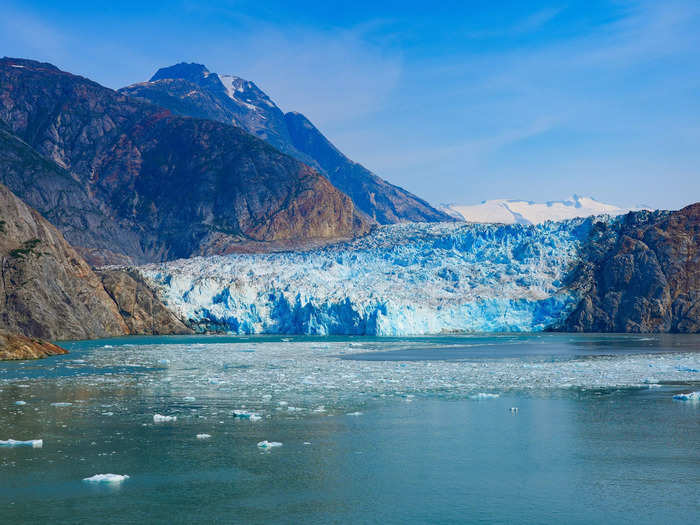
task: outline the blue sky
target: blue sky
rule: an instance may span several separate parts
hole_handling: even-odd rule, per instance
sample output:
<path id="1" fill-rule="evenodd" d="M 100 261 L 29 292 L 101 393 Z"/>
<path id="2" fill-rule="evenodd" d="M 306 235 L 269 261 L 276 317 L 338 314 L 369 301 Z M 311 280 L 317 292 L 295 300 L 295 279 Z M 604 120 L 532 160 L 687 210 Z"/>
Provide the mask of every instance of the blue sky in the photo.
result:
<path id="1" fill-rule="evenodd" d="M 50 2 L 9 0 L 0 19 L 0 54 L 45 60 L 114 88 L 149 78 L 156 68 L 185 60 L 204 63 L 213 71 L 235 74 L 256 82 L 285 110 L 297 110 L 307 115 L 341 150 L 385 178 L 433 202 L 473 203 L 492 198 L 559 199 L 577 193 L 620 205 L 646 204 L 673 209 L 700 200 L 700 3 L 695 0 L 635 1 L 398 2 L 212 1 L 206 7 L 193 0 L 169 2 Z"/>

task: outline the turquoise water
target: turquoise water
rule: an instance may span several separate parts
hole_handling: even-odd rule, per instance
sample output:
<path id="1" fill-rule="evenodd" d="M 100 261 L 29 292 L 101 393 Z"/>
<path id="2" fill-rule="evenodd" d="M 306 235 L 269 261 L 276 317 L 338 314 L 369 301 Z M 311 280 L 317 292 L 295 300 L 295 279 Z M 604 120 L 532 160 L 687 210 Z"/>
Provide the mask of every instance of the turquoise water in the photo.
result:
<path id="1" fill-rule="evenodd" d="M 700 515 L 700 404 L 672 399 L 674 394 L 700 390 L 700 336 L 617 336 L 542 334 L 377 339 L 373 338 L 187 337 L 131 338 L 69 343 L 70 355 L 38 361 L 0 364 L 0 440 L 43 439 L 43 447 L 0 447 L 0 523 L 622 523 L 695 523 Z M 90 484 L 82 479 L 105 472 L 130 476 L 121 483 Z M 283 443 L 267 451 L 256 446 L 262 439 Z M 154 413 L 178 417 L 174 422 L 154 423 Z M 233 409 L 256 414 L 258 421 L 233 416 Z"/>

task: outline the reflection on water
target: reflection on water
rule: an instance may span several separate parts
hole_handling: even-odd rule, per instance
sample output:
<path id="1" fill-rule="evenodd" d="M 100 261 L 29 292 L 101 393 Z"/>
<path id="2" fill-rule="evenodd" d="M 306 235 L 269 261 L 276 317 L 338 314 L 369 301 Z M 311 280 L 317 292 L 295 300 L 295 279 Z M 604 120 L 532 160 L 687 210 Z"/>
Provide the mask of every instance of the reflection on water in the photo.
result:
<path id="1" fill-rule="evenodd" d="M 672 400 L 673 393 L 699 390 L 700 337 L 526 335 L 376 339 L 364 338 L 184 337 L 136 338 L 70 343 L 70 355 L 40 361 L 0 364 L 0 439 L 44 439 L 44 448 L 0 447 L 0 523 L 93 523 L 98 515 L 112 523 L 339 523 L 554 523 L 686 523 L 699 513 L 700 405 Z M 106 472 L 131 476 L 121 484 L 87 484 L 81 479 Z M 262 440 L 283 442 L 283 446 L 264 452 L 255 445 Z M 153 423 L 155 413 L 178 416 L 174 423 Z M 233 416 L 233 409 L 260 415 L 257 421 Z M 212 435 L 205 440 L 195 438 L 200 432 Z"/>

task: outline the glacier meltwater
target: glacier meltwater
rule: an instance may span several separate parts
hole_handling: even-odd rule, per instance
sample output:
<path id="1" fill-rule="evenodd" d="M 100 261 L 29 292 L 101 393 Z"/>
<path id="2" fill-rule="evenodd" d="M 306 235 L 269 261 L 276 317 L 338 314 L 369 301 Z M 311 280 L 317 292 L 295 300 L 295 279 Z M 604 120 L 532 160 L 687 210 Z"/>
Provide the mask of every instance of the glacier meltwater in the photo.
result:
<path id="1" fill-rule="evenodd" d="M 575 305 L 577 298 L 564 284 L 596 219 L 588 218 L 534 225 L 454 224 L 405 224 L 382 227 L 364 238 L 311 251 L 264 254 L 240 254 L 183 260 L 139 267 L 141 274 L 155 287 L 166 305 L 199 331 L 220 331 L 239 334 L 274 333 L 322 335 L 339 334 L 378 335 L 405 335 L 456 332 L 502 332 L 542 330 L 562 319 Z"/>

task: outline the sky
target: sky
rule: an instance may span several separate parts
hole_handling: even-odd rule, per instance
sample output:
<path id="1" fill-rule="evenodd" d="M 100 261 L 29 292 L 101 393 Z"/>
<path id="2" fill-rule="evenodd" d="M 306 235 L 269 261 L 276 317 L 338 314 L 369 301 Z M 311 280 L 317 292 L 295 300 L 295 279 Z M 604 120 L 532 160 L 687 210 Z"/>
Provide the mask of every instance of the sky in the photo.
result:
<path id="1" fill-rule="evenodd" d="M 632 1 L 472 1 L 450 2 L 356 0 L 352 2 L 249 0 L 150 2 L 5 0 L 0 25 L 0 55 L 37 59 L 114 88 L 149 79 L 158 68 L 183 61 L 204 63 L 210 70 L 251 79 L 285 111 L 301 111 L 344 153 L 384 178 L 434 203 L 473 204 L 487 199 L 512 198 L 540 201 L 564 199 L 575 193 L 618 205 L 675 209 L 700 200 L 700 3 L 696 0 Z"/>

